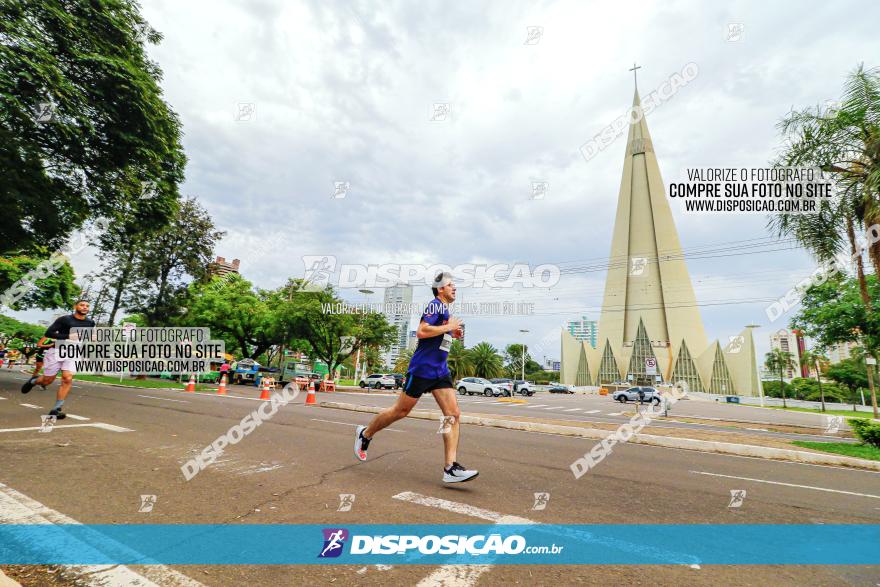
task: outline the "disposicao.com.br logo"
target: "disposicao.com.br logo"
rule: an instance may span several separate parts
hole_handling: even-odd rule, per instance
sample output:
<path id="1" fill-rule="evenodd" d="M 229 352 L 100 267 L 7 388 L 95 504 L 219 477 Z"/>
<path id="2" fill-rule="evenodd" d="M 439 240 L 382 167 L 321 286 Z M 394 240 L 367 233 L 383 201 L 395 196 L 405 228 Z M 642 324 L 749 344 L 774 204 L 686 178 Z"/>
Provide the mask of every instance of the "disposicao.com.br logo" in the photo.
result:
<path id="1" fill-rule="evenodd" d="M 424 555 L 474 555 L 560 554 L 564 547 L 555 545 L 543 546 L 528 546 L 524 537 L 516 534 L 506 536 L 496 533 L 491 534 L 463 535 L 351 535 L 350 555 L 405 555 L 412 551 Z M 338 557 L 343 552 L 345 542 L 349 537 L 349 530 L 342 528 L 331 528 L 322 530 L 324 536 L 323 545 L 319 558 Z"/>

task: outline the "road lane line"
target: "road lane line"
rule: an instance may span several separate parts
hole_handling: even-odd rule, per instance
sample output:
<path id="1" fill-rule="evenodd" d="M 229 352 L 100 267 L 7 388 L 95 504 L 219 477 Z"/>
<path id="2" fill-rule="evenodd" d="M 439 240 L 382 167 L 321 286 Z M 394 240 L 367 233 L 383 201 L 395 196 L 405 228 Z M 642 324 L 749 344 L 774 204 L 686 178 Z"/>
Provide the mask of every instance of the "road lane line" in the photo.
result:
<path id="1" fill-rule="evenodd" d="M 528 407 L 533 408 L 542 407 L 546 407 L 549 405 L 547 404 L 537 404 L 533 405 L 528 405 Z"/>
<path id="2" fill-rule="evenodd" d="M 564 410 L 566 412 L 578 411 L 582 409 L 580 408 L 569 408 Z M 599 410 L 597 410 L 592 411 L 595 412 Z M 585 412 L 588 413 L 593 413 L 591 412 Z"/>
<path id="3" fill-rule="evenodd" d="M 592 409 L 594 410 L 585 410 L 584 413 L 587 414 L 591 414 L 598 413 L 601 411 L 597 409 Z"/>
<path id="4" fill-rule="evenodd" d="M 83 584 L 97 587 L 138 585 L 142 587 L 162 587 L 166 586 L 185 587 L 205 587 L 201 583 L 164 565 L 146 565 L 139 574 L 125 565 L 108 565 L 65 565 L 66 570 L 75 574 Z M 9 524 L 74 525 L 81 525 L 79 521 L 53 510 L 0 482 L 0 523 Z M 143 558 L 140 554 L 111 540 L 98 532 L 93 532 L 94 542 L 109 544 L 132 554 L 133 558 Z M 28 545 L 28 548 L 39 548 L 39 545 Z M 72 535 L 70 540 L 79 542 Z"/>
<path id="5" fill-rule="evenodd" d="M 393 498 L 430 507 L 434 507 L 459 514 L 475 517 L 491 521 L 497 524 L 536 524 L 537 522 L 514 516 L 509 516 L 474 506 L 410 492 L 403 492 L 393 496 Z M 476 584 L 480 576 L 492 569 L 494 565 L 445 565 L 438 568 L 418 583 L 416 587 L 433 587 L 442 586 L 469 587 Z"/>
<path id="6" fill-rule="evenodd" d="M 31 404 L 27 403 L 20 403 L 21 406 L 34 409 L 42 409 L 41 406 Z"/>
<path id="7" fill-rule="evenodd" d="M 179 403 L 189 403 L 188 401 L 184 400 L 179 400 L 167 398 L 152 396 L 141 395 L 137 395 L 137 397 L 145 398 L 154 399 Z"/>
<path id="8" fill-rule="evenodd" d="M 312 421 L 316 421 L 321 422 L 339 424 L 341 425 L 354 426 L 356 427 L 362 424 L 356 424 L 352 423 L 327 420 L 321 419 L 311 418 Z M 405 432 L 402 430 L 394 429 L 390 428 L 386 428 L 382 430 L 386 430 L 396 432 Z"/>
<path id="9" fill-rule="evenodd" d="M 692 473 L 704 475 L 728 478 L 776 485 L 807 489 L 842 494 L 879 499 L 880 496 L 840 490 L 811 486 L 795 484 L 766 480 L 743 477 L 734 476 L 701 471 L 689 471 Z"/>
<path id="10" fill-rule="evenodd" d="M 68 413 L 67 416 L 69 418 L 80 421 L 88 421 L 91 419 L 90 418 L 77 415 Z"/>
<path id="11" fill-rule="evenodd" d="M 55 424 L 52 429 L 65 428 L 88 427 L 97 428 L 115 432 L 130 432 L 134 430 L 122 427 L 104 423 L 89 423 L 87 424 Z M 18 428 L 0 429 L 0 433 L 39 430 L 43 427 L 37 426 L 35 427 L 26 427 Z"/>
<path id="12" fill-rule="evenodd" d="M 546 407 L 542 409 L 548 410 L 561 409 L 565 407 L 563 406 L 552 406 L 550 407 Z"/>
<path id="13" fill-rule="evenodd" d="M 433 507 L 460 514 L 491 521 L 496 523 L 507 524 L 537 524 L 537 522 L 516 516 L 510 516 L 466 504 L 428 496 L 408 491 L 392 496 L 392 498 L 430 507 Z"/>

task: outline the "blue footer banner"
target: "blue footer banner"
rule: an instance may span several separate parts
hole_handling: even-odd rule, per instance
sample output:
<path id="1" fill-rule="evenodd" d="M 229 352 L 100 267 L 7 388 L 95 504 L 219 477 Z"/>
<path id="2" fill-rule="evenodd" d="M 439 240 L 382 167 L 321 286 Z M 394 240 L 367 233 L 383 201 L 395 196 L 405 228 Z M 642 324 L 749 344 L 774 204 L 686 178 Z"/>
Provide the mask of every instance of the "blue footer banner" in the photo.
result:
<path id="1" fill-rule="evenodd" d="M 465 525 L 200 525 L 167 524 L 95 525 L 4 524 L 0 526 L 0 564 L 175 564 L 246 565 L 361 564 L 526 564 L 530 565 L 615 564 L 701 564 L 749 564 L 880 565 L 880 525 L 701 525 L 502 525 L 469 524 Z"/>

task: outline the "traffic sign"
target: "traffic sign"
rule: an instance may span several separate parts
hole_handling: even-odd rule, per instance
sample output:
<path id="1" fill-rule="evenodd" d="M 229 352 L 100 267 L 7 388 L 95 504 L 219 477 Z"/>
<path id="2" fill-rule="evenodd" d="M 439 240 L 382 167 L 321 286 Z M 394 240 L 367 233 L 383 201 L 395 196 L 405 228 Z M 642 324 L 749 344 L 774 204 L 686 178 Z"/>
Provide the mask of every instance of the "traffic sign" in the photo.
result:
<path id="1" fill-rule="evenodd" d="M 657 375 L 657 362 L 656 358 L 652 357 L 647 357 L 645 360 L 645 367 L 646 375 Z"/>

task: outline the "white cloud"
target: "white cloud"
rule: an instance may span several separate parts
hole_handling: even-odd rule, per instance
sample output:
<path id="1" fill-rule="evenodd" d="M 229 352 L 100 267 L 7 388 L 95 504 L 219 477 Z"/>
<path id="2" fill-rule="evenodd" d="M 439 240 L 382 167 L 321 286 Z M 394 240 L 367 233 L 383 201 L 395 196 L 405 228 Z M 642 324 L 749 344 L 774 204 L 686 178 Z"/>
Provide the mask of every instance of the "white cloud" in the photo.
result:
<path id="1" fill-rule="evenodd" d="M 775 123 L 791 106 L 802 107 L 838 96 L 844 75 L 859 62 L 880 53 L 875 28 L 879 7 L 855 2 L 805 6 L 802 2 L 707 4 L 699 1 L 625 2 L 382 3 L 202 0 L 198 1 L 143 0 L 144 15 L 166 38 L 149 52 L 164 70 L 166 98 L 182 118 L 189 164 L 183 193 L 197 195 L 228 235 L 216 250 L 221 256 L 243 258 L 242 273 L 263 287 L 279 286 L 289 275 L 302 275 L 301 255 L 333 254 L 342 262 L 436 262 L 452 264 L 477 260 L 542 262 L 607 259 L 622 165 L 623 138 L 587 163 L 577 149 L 629 106 L 632 96 L 631 62 L 640 62 L 639 84 L 644 94 L 691 60 L 699 65 L 700 76 L 647 118 L 665 181 L 674 180 L 688 166 L 762 166 L 772 158 L 777 141 Z M 542 331 L 601 304 L 603 273 L 589 273 L 589 287 L 568 276 L 524 327 L 513 319 L 475 320 L 467 335 L 469 344 L 484 339 L 500 344 L 512 340 L 520 327 L 530 328 L 536 345 Z M 805 253 L 775 253 L 690 262 L 691 274 L 743 281 L 747 286 L 697 290 L 701 302 L 775 288 L 747 275 L 756 268 L 786 272 L 811 266 Z M 672 205 L 684 247 L 766 236 L 764 217 L 687 217 Z M 710 335 L 724 338 L 763 318 L 763 305 L 705 307 L 702 313 Z M 283 247 L 249 256 L 255 242 L 279 231 L 288 237 Z M 453 114 L 447 123 L 428 120 L 434 102 L 451 102 Z M 232 119 L 237 103 L 254 103 L 256 118 L 243 123 Z M 545 200 L 529 200 L 532 180 L 549 181 L 550 191 Z M 730 22 L 744 24 L 743 40 L 731 44 L 725 37 Z M 335 180 L 351 182 L 346 199 L 331 199 Z M 528 25 L 544 27 L 538 44 L 524 45 Z M 860 19 L 840 19 L 839 14 L 860 14 Z"/>

